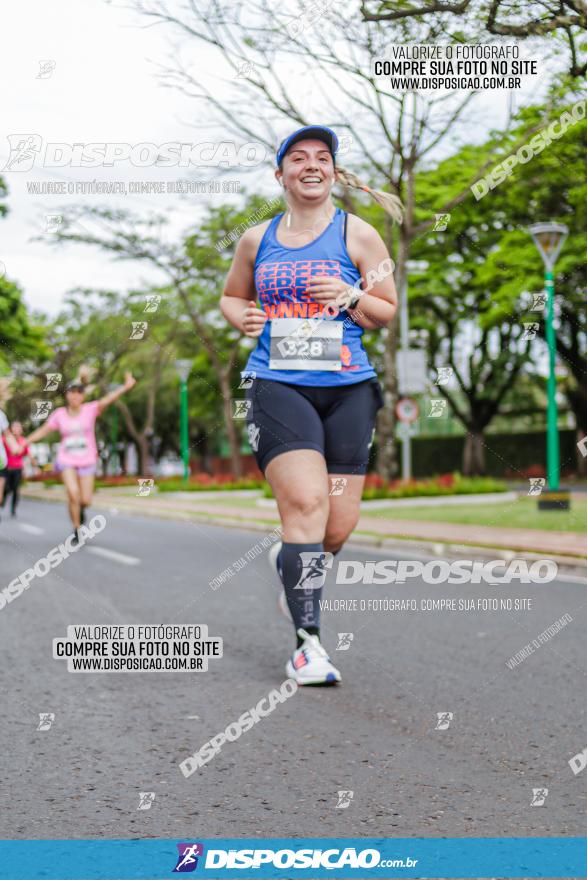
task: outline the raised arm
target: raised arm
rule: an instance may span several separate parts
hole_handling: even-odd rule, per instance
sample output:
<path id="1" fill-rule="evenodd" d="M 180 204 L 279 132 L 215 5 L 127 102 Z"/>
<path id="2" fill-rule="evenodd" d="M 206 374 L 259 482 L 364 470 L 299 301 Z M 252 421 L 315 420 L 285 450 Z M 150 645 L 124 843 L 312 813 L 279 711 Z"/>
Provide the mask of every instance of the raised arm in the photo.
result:
<path id="1" fill-rule="evenodd" d="M 26 443 L 29 445 L 33 443 L 37 442 L 43 439 L 47 436 L 55 431 L 56 429 L 50 425 L 46 422 L 38 428 L 29 435 L 26 439 Z"/>
<path id="2" fill-rule="evenodd" d="M 116 389 L 107 394 L 98 401 L 98 414 L 100 414 L 109 406 L 117 400 L 124 394 L 135 386 L 136 381 L 131 372 L 125 372 L 125 382 Z"/>
<path id="3" fill-rule="evenodd" d="M 3 438 L 7 447 L 13 455 L 15 454 L 19 454 L 20 448 L 10 430 L 7 429 L 4 433 L 0 438 L 0 443 Z"/>

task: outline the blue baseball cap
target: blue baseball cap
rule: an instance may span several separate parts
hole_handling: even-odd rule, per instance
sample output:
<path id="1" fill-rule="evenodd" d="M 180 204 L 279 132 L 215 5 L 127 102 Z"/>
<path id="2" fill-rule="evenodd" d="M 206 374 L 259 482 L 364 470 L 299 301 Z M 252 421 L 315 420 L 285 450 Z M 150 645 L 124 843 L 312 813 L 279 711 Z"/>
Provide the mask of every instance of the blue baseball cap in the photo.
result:
<path id="1" fill-rule="evenodd" d="M 323 126 L 306 126 L 294 132 L 281 143 L 276 154 L 276 163 L 279 168 L 285 155 L 294 144 L 302 140 L 313 139 L 319 140 L 325 143 L 331 153 L 334 161 L 339 144 L 337 136 L 334 131 L 327 127 Z"/>

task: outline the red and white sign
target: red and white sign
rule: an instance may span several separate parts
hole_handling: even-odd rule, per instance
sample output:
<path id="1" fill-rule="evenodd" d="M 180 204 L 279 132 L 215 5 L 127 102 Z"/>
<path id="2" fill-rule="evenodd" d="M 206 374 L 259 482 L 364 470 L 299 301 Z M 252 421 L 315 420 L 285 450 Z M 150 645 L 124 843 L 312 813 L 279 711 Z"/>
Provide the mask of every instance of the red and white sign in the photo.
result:
<path id="1" fill-rule="evenodd" d="M 418 404 L 413 398 L 403 398 L 397 401 L 395 410 L 398 420 L 403 423 L 409 424 L 414 422 L 418 419 L 420 412 Z"/>

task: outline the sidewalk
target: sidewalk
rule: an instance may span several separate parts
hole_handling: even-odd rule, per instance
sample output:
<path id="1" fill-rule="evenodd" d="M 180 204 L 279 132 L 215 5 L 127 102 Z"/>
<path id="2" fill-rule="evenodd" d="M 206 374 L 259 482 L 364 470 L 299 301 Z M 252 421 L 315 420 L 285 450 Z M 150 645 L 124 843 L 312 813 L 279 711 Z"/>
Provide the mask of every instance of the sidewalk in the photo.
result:
<path id="1" fill-rule="evenodd" d="M 541 558 L 545 556 L 587 571 L 587 535 L 575 532 L 565 532 L 401 519 L 379 516 L 362 516 L 352 537 L 354 542 L 375 546 L 389 546 L 390 541 L 404 543 L 413 548 L 416 543 L 440 552 L 433 544 L 443 544 L 441 552 L 453 552 L 462 548 L 473 548 L 511 552 L 525 552 Z M 122 512 L 180 520 L 194 520 L 256 530 L 267 530 L 280 523 L 275 506 L 255 505 L 255 498 L 241 493 L 238 499 L 244 504 L 249 500 L 248 507 L 222 502 L 221 493 L 206 493 L 206 498 L 197 492 L 160 493 L 142 497 L 137 497 L 135 489 L 101 489 L 96 492 L 93 507 L 100 509 L 115 509 Z M 46 487 L 28 484 L 22 493 L 27 497 L 43 500 L 65 501 L 64 489 L 60 486 Z"/>

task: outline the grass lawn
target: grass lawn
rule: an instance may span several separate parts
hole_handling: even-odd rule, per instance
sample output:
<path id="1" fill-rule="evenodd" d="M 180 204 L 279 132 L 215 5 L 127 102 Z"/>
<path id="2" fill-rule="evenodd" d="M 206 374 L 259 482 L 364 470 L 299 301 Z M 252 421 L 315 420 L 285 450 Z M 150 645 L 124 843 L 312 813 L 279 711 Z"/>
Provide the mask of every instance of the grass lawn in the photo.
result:
<path id="1" fill-rule="evenodd" d="M 375 510 L 362 509 L 362 516 L 387 519 L 421 520 L 516 528 L 540 529 L 550 531 L 570 531 L 587 533 L 587 499 L 574 497 L 571 502 L 572 508 L 570 512 L 552 511 L 538 511 L 536 498 L 523 497 L 518 500 L 506 502 L 494 502 L 476 505 L 450 505 L 435 507 L 418 506 L 416 502 L 413 507 L 402 506 Z"/>
<path id="2" fill-rule="evenodd" d="M 550 531 L 587 533 L 587 497 L 576 496 L 571 500 L 572 508 L 570 512 L 538 511 L 536 498 L 523 497 L 514 501 L 493 501 L 482 504 L 467 504 L 465 495 L 461 504 L 420 507 L 416 499 L 411 506 L 395 506 L 392 500 L 388 507 L 371 510 L 363 505 L 360 516 L 371 519 L 416 520 L 494 526 L 504 528 L 526 528 Z M 220 492 L 212 498 L 200 498 L 198 492 L 190 492 L 189 502 L 207 508 L 212 515 L 216 508 L 224 505 L 249 512 L 251 520 L 268 523 L 275 522 L 278 510 L 259 506 L 255 503 L 256 499 L 249 497 L 232 497 L 230 492 Z M 173 493 L 157 493 L 155 497 L 167 501 L 173 500 Z M 129 496 L 137 494 L 133 486 L 128 491 Z M 127 494 L 120 490 L 116 490 L 121 494 Z M 182 502 L 189 500 L 182 497 Z"/>
<path id="3" fill-rule="evenodd" d="M 276 513 L 277 511 L 270 508 L 262 507 L 256 505 L 255 498 L 232 497 L 228 497 L 230 493 L 217 493 L 219 497 L 209 498 L 198 498 L 199 492 L 191 492 L 189 499 L 183 498 L 182 501 L 189 500 L 190 502 L 212 507 L 217 506 L 226 506 L 238 508 L 249 509 L 260 514 Z M 167 493 L 160 493 L 157 497 L 165 499 Z M 174 498 L 170 494 L 168 498 Z"/>

